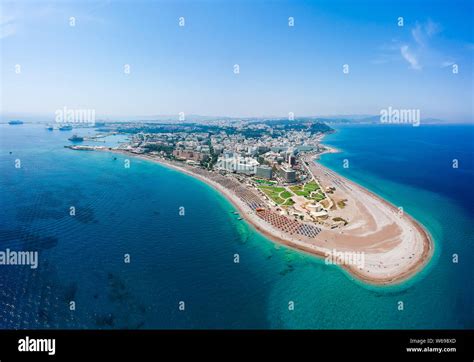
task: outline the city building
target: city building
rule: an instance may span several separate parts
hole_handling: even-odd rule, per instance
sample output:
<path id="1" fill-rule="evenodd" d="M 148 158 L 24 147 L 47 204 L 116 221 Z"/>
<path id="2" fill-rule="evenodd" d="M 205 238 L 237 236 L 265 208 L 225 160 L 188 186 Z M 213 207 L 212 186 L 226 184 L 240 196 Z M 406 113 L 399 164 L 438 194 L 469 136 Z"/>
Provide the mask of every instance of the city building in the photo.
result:
<path id="1" fill-rule="evenodd" d="M 297 146 L 296 149 L 299 152 L 308 152 L 314 150 L 318 150 L 318 148 L 317 146 L 307 145 L 299 145 L 301 146 Z"/>
<path id="2" fill-rule="evenodd" d="M 285 181 L 291 183 L 296 181 L 296 171 L 288 168 L 282 168 L 281 171 L 282 176 Z"/>
<path id="3" fill-rule="evenodd" d="M 226 170 L 224 171 L 231 172 L 240 173 L 249 175 L 253 175 L 256 173 L 256 169 L 259 164 L 257 160 L 249 157 L 243 157 L 238 155 L 234 155 L 230 156 L 231 155 L 225 152 L 224 156 L 219 157 L 216 166 L 219 169 Z"/>
<path id="4" fill-rule="evenodd" d="M 259 177 L 269 179 L 271 179 L 273 175 L 272 168 L 266 165 L 261 165 L 256 167 L 256 176 Z"/>
<path id="5" fill-rule="evenodd" d="M 173 151 L 173 156 L 181 160 L 191 160 L 197 162 L 203 161 L 207 159 L 208 155 L 198 152 L 190 150 L 183 150 L 177 149 Z"/>
<path id="6" fill-rule="evenodd" d="M 317 213 L 321 211 L 322 211 L 322 205 L 319 203 L 317 202 L 313 204 L 309 204 L 305 207 L 312 213 Z"/>
<path id="7" fill-rule="evenodd" d="M 288 159 L 288 164 L 292 166 L 294 166 L 296 163 L 296 159 L 295 155 L 291 154 L 289 154 Z"/>

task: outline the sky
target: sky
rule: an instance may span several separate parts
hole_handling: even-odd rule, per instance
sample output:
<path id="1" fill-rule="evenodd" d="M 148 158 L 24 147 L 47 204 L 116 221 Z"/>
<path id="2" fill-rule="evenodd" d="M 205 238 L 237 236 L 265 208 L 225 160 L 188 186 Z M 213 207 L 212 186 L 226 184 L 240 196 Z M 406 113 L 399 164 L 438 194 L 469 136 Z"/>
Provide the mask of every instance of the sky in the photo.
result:
<path id="1" fill-rule="evenodd" d="M 20 117 L 23 113 L 52 117 L 57 109 L 94 109 L 99 117 L 121 117 L 190 114 L 243 117 L 287 117 L 291 111 L 295 116 L 359 114 L 379 114 L 384 109 L 419 109 L 422 118 L 437 118 L 453 122 L 473 122 L 474 0 L 414 0 L 236 1 L 153 1 L 149 0 L 89 1 L 1 0 L 0 26 L 1 78 L 1 113 Z"/>

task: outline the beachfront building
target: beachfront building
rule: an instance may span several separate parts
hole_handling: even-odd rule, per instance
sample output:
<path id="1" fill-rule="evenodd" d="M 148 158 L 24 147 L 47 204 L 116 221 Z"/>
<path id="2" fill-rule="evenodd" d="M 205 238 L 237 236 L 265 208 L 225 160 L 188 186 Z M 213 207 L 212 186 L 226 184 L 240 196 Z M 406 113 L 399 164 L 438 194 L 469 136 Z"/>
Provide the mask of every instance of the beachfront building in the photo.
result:
<path id="1" fill-rule="evenodd" d="M 259 165 L 258 161 L 253 158 L 247 157 L 241 157 L 243 156 L 227 153 L 225 153 L 224 156 L 219 157 L 217 161 L 216 167 L 219 169 L 224 170 L 228 172 L 242 173 L 243 174 L 252 175 L 256 174 L 256 170 L 258 165 Z"/>
<path id="2" fill-rule="evenodd" d="M 314 202 L 316 203 L 306 205 L 306 208 L 309 212 L 312 217 L 317 218 L 322 217 L 326 217 L 328 214 L 327 210 L 325 210 L 319 202 Z"/>
<path id="3" fill-rule="evenodd" d="M 319 212 L 323 209 L 321 204 L 318 202 L 317 202 L 310 204 L 306 205 L 306 208 L 311 212 Z"/>
<path id="4" fill-rule="evenodd" d="M 256 169 L 256 176 L 259 177 L 267 179 L 271 179 L 273 175 L 272 168 L 266 165 L 258 165 Z"/>
<path id="5" fill-rule="evenodd" d="M 315 146 L 311 145 L 299 145 L 301 146 L 297 146 L 296 149 L 299 152 L 307 152 L 315 150 L 318 151 L 318 147 L 316 144 Z"/>
<path id="6" fill-rule="evenodd" d="M 208 157 L 208 155 L 204 153 L 191 150 L 187 150 L 175 149 L 173 152 L 173 156 L 178 159 L 181 160 L 188 160 L 196 162 L 205 161 Z"/>
<path id="7" fill-rule="evenodd" d="M 282 168 L 281 170 L 281 174 L 283 178 L 286 182 L 291 183 L 296 181 L 296 171 L 289 168 Z"/>

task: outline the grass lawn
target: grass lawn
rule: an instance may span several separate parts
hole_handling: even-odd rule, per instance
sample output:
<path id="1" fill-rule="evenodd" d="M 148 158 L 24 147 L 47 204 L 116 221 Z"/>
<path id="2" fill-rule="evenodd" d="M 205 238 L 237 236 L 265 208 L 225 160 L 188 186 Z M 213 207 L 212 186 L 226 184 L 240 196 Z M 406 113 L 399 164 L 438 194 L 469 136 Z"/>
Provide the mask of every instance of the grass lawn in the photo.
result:
<path id="1" fill-rule="evenodd" d="M 327 197 L 320 192 L 314 192 L 312 195 L 312 199 L 313 199 L 319 202 L 320 201 L 326 198 Z"/>
<path id="2" fill-rule="evenodd" d="M 319 186 L 314 180 L 303 185 L 291 186 L 290 189 L 292 192 L 299 196 L 302 196 L 308 199 L 313 199 L 319 201 L 325 198 L 320 190 Z"/>
<path id="3" fill-rule="evenodd" d="M 310 192 L 315 191 L 321 188 L 319 186 L 315 181 L 313 181 L 306 183 L 304 186 L 304 190 Z"/>
<path id="4" fill-rule="evenodd" d="M 304 189 L 300 186 L 291 186 L 290 189 L 293 193 L 299 196 L 309 197 L 309 193 L 303 190 Z"/>
<path id="5" fill-rule="evenodd" d="M 279 193 L 284 191 L 287 190 L 283 187 L 273 186 L 267 186 L 261 185 L 263 186 L 259 186 L 259 188 L 265 191 L 266 190 Z"/>
<path id="6" fill-rule="evenodd" d="M 269 186 L 276 184 L 276 181 L 272 181 L 261 179 L 254 179 L 255 182 L 261 185 L 271 185 Z"/>
<path id="7" fill-rule="evenodd" d="M 284 206 L 292 205 L 294 204 L 293 200 L 291 200 L 292 193 L 286 190 L 286 188 L 282 187 L 262 185 L 258 187 L 273 201 L 277 204 L 280 205 L 286 205 Z"/>

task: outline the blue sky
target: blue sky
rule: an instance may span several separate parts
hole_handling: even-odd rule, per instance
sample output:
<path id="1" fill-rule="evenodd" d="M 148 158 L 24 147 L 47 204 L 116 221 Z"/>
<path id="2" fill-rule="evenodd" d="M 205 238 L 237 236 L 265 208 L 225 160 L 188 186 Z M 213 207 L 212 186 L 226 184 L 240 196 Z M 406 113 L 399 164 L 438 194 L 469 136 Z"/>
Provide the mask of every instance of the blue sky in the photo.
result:
<path id="1" fill-rule="evenodd" d="M 115 117 L 186 114 L 241 116 L 287 116 L 290 111 L 297 115 L 377 114 L 386 107 L 420 109 L 422 118 L 433 117 L 453 121 L 473 121 L 473 62 L 474 50 L 473 27 L 473 0 L 418 1 L 358 1 L 139 1 L 2 1 L 0 23 L 2 112 L 9 114 L 40 114 L 53 117 L 55 110 L 65 107 L 94 109 L 99 116 Z M 179 17 L 185 17 L 185 27 L 179 27 Z M 288 27 L 288 17 L 294 17 L 294 27 Z M 124 64 L 130 64 L 130 74 L 124 74 Z M 234 74 L 234 64 L 239 64 L 241 74 Z M 349 74 L 343 74 L 343 64 L 349 64 Z M 77 20 L 73 28 L 69 23 L 71 15 Z M 15 64 L 21 65 L 21 74 L 15 72 Z M 459 73 L 453 74 L 453 64 L 458 66 Z M 403 17 L 403 26 L 398 26 L 398 17 Z"/>

